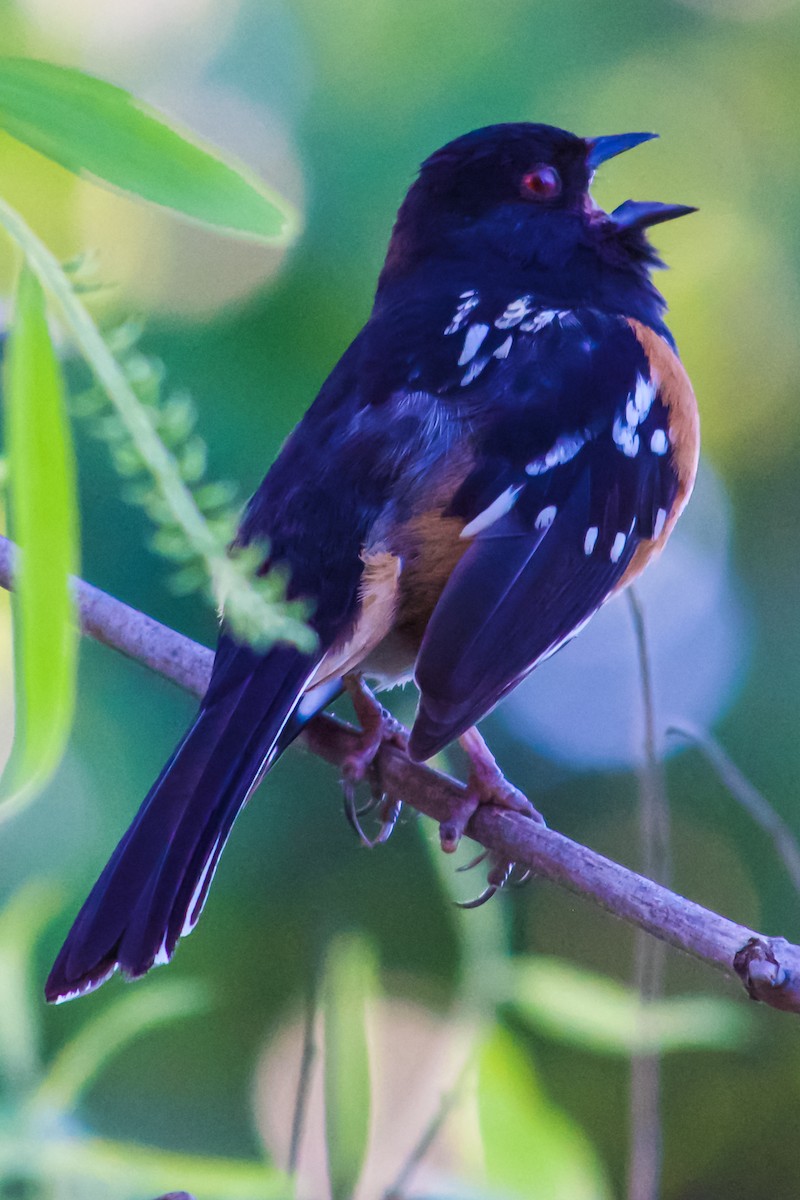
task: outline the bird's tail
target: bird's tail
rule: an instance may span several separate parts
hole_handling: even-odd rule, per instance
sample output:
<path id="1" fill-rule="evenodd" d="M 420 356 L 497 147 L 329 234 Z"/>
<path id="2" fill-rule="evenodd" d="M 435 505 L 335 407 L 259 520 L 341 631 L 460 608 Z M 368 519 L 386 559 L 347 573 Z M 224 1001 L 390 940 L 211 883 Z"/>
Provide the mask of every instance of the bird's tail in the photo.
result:
<path id="1" fill-rule="evenodd" d="M 235 819 L 261 775 L 287 743 L 285 728 L 315 664 L 309 657 L 288 646 L 279 646 L 263 657 L 241 650 L 226 664 L 221 682 L 216 675 L 195 721 L 165 767 L 84 904 L 58 956 L 45 986 L 46 999 L 56 1003 L 96 989 L 117 969 L 131 979 L 145 974 L 153 965 L 168 962 L 180 937 L 190 932 L 199 918 L 219 858 Z"/>

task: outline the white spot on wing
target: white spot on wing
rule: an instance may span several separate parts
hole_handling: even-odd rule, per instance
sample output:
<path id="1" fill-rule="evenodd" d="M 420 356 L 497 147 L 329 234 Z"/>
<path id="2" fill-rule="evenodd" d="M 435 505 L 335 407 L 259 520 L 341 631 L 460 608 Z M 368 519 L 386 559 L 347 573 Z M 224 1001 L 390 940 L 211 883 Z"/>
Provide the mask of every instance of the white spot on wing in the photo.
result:
<path id="1" fill-rule="evenodd" d="M 519 493 L 522 489 L 522 485 L 512 485 L 497 497 L 491 504 L 468 523 L 461 532 L 460 538 L 473 537 L 493 524 L 512 509 Z"/>
<path id="2" fill-rule="evenodd" d="M 627 535 L 623 531 L 619 531 L 616 535 L 610 551 L 610 559 L 612 563 L 617 563 L 621 556 L 625 547 L 627 539 Z"/>
<path id="3" fill-rule="evenodd" d="M 635 425 L 630 425 L 622 416 L 618 416 L 614 422 L 612 433 L 613 440 L 622 453 L 629 457 L 635 457 L 639 451 L 640 440 Z"/>
<path id="4" fill-rule="evenodd" d="M 497 359 L 505 359 L 508 355 L 511 349 L 513 342 L 513 336 L 509 334 L 507 338 L 503 342 L 494 352 L 493 357 Z"/>
<path id="5" fill-rule="evenodd" d="M 482 356 L 474 359 L 463 377 L 461 381 L 461 387 L 465 386 L 473 381 L 483 370 L 489 361 L 489 356 Z"/>
<path id="6" fill-rule="evenodd" d="M 531 311 L 533 307 L 533 300 L 531 296 L 525 295 L 513 301 L 508 305 L 500 317 L 496 319 L 494 323 L 496 328 L 501 329 L 510 328 L 520 323 Z"/>
<path id="7" fill-rule="evenodd" d="M 642 375 L 637 374 L 634 390 L 627 398 L 624 416 L 620 415 L 615 419 L 612 431 L 613 440 L 622 453 L 629 457 L 635 457 L 640 447 L 640 439 L 636 429 L 647 418 L 657 393 L 656 383 L 646 380 Z"/>
<path id="8" fill-rule="evenodd" d="M 554 310 L 542 310 L 533 317 L 530 321 L 526 321 L 520 326 L 521 330 L 528 332 L 538 332 L 552 322 L 559 314 Z"/>
<path id="9" fill-rule="evenodd" d="M 489 326 L 483 323 L 473 323 L 468 329 L 465 336 L 464 345 L 462 352 L 458 360 L 458 365 L 463 366 L 472 360 L 482 344 L 489 330 Z"/>
<path id="10" fill-rule="evenodd" d="M 656 394 L 656 387 L 652 382 L 645 379 L 640 375 L 637 375 L 637 379 L 633 396 L 633 403 L 637 416 L 638 423 L 643 423 L 649 412 Z"/>
<path id="11" fill-rule="evenodd" d="M 668 446 L 667 435 L 663 429 L 658 429 L 653 432 L 650 442 L 650 449 L 655 455 L 662 456 L 666 453 Z"/>
<path id="12" fill-rule="evenodd" d="M 597 541 L 599 530 L 597 526 L 592 526 L 587 529 L 584 544 L 584 552 L 586 556 L 591 556 L 594 550 Z"/>
<path id="13" fill-rule="evenodd" d="M 571 461 L 579 452 L 586 441 L 586 437 L 582 432 L 560 436 L 551 448 L 543 455 L 527 464 L 525 470 L 528 475 L 535 476 L 545 473 L 555 467 Z"/>
<path id="14" fill-rule="evenodd" d="M 535 528 L 538 530 L 545 530 L 549 529 L 555 519 L 557 512 L 557 506 L 551 505 L 540 511 L 535 521 Z"/>
<path id="15" fill-rule="evenodd" d="M 459 298 L 461 302 L 457 307 L 450 323 L 446 326 L 444 331 L 445 335 L 453 334 L 459 331 L 466 323 L 472 310 L 479 304 L 479 297 L 477 291 L 473 290 L 468 290 L 461 294 Z"/>

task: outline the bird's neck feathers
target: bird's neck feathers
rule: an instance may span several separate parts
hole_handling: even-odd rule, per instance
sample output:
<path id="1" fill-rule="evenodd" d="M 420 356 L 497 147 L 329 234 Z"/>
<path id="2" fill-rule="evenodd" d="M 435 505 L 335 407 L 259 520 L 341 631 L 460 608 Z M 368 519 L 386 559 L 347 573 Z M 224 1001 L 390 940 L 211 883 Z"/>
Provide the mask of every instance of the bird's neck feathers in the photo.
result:
<path id="1" fill-rule="evenodd" d="M 460 225 L 424 217 L 416 206 L 409 206 L 408 199 L 400 209 L 376 292 L 376 308 L 399 303 L 414 303 L 414 297 L 447 290 L 457 296 L 467 287 L 489 292 L 534 295 L 545 307 L 566 308 L 590 307 L 635 318 L 663 333 L 666 302 L 651 278 L 651 271 L 663 265 L 643 231 L 630 229 L 624 236 L 610 237 L 586 225 L 577 214 L 526 222 L 521 228 L 513 206 L 496 211 L 491 221 Z"/>

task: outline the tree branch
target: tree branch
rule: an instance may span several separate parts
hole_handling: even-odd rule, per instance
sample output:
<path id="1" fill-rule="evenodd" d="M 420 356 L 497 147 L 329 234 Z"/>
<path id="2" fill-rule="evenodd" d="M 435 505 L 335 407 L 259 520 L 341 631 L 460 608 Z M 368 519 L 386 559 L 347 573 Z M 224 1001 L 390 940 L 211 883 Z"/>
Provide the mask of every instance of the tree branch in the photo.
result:
<path id="1" fill-rule="evenodd" d="M 508 810 L 482 806 L 467 827 L 469 836 L 492 852 L 529 868 L 533 873 L 590 900 L 622 920 L 741 980 L 750 997 L 786 1011 L 800 1013 L 800 948 L 782 938 L 769 937 L 731 921 L 639 875 L 556 832 Z M 211 651 L 77 578 L 74 585 L 83 633 L 119 651 L 201 698 L 207 686 L 214 656 Z M 410 761 L 402 751 L 385 744 L 375 762 L 376 780 L 381 790 L 404 801 L 439 823 L 448 820 L 465 787 L 449 776 Z M 358 733 L 352 726 L 322 714 L 310 723 L 301 739 L 309 751 L 338 766 L 357 749 Z M 0 586 L 12 589 L 16 549 L 10 541 L 0 537 Z"/>

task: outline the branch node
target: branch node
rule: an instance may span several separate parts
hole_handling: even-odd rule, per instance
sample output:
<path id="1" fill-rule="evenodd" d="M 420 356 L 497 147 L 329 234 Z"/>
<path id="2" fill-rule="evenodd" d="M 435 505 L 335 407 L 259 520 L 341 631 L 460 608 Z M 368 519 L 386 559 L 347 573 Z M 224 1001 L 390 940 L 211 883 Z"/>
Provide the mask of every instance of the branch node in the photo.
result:
<path id="1" fill-rule="evenodd" d="M 782 965 L 775 951 L 784 939 L 772 939 L 768 941 L 759 937 L 751 937 L 734 956 L 733 966 L 751 999 L 768 1003 L 775 1007 L 797 1012 L 796 982 L 788 969 Z"/>

